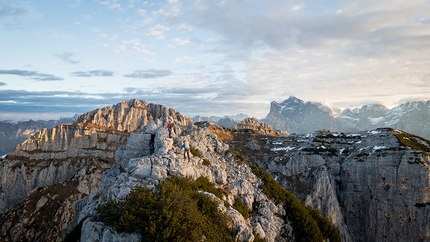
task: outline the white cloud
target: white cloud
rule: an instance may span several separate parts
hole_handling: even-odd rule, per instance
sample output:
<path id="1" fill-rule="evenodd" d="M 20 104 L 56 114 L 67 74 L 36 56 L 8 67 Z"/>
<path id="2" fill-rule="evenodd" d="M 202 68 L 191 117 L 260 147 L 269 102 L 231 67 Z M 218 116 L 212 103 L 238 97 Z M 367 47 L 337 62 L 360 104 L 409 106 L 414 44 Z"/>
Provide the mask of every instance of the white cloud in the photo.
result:
<path id="1" fill-rule="evenodd" d="M 142 44 L 140 40 L 136 38 L 128 40 L 123 40 L 121 43 L 121 45 L 118 45 L 115 50 L 115 53 L 118 54 L 125 51 L 129 49 L 130 51 L 127 53 L 132 54 L 133 52 L 137 52 L 150 55 L 151 55 L 155 54 L 147 48 L 146 47 L 144 44 Z"/>
<path id="2" fill-rule="evenodd" d="M 143 25 L 147 25 L 151 24 L 155 22 L 155 19 L 151 18 L 147 18 L 142 21 Z"/>
<path id="3" fill-rule="evenodd" d="M 303 3 L 300 4 L 295 5 L 291 8 L 295 11 L 297 11 L 305 7 L 307 5 Z"/>
<path id="4" fill-rule="evenodd" d="M 147 10 L 143 9 L 138 9 L 137 11 L 140 16 L 146 16 L 147 14 Z"/>
<path id="5" fill-rule="evenodd" d="M 172 42 L 177 45 L 185 45 L 190 43 L 190 40 L 188 39 L 172 38 L 171 41 Z"/>
<path id="6" fill-rule="evenodd" d="M 122 10 L 121 4 L 117 3 L 117 0 L 108 0 L 104 1 L 99 1 L 100 4 L 108 7 L 109 9 L 113 9 L 123 11 L 123 8 Z"/>
<path id="7" fill-rule="evenodd" d="M 147 35 L 155 38 L 160 40 L 165 38 L 164 33 L 166 31 L 170 30 L 170 28 L 162 25 L 156 25 L 150 28 L 149 29 L 149 33 Z"/>

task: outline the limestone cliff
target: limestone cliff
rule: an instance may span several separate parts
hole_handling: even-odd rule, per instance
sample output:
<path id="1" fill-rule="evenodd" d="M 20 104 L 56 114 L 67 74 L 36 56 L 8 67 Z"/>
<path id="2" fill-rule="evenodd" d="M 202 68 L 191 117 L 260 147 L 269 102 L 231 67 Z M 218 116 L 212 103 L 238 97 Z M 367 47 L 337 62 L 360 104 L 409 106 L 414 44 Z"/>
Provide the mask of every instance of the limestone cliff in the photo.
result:
<path id="1" fill-rule="evenodd" d="M 26 240 L 31 241 L 61 241 L 62 231 L 72 219 L 74 213 L 73 204 L 84 197 L 97 191 L 101 183 L 101 176 L 104 171 L 115 163 L 115 153 L 118 148 L 127 143 L 130 133 L 147 126 L 151 123 L 162 125 L 169 119 L 183 125 L 190 124 L 191 120 L 164 106 L 133 99 L 113 106 L 100 109 L 79 116 L 76 122 L 70 125 L 61 125 L 48 129 L 44 129 L 17 146 L 15 150 L 7 155 L 6 159 L 2 159 L 0 165 L 0 175 L 1 179 L 0 199 L 1 233 L 6 241 Z M 139 151 L 142 156 L 154 151 L 148 147 Z M 149 142 L 154 139 L 150 135 Z"/>
<path id="2" fill-rule="evenodd" d="M 429 195 L 430 183 L 430 141 L 394 129 L 378 129 L 376 130 L 349 134 L 333 132 L 326 130 L 306 135 L 297 135 L 282 137 L 240 137 L 245 142 L 231 142 L 234 148 L 239 150 L 268 171 L 286 188 L 307 204 L 318 209 L 335 223 L 341 232 L 344 241 L 428 241 L 430 232 L 428 218 L 430 199 Z M 245 145 L 253 141 L 253 146 Z"/>

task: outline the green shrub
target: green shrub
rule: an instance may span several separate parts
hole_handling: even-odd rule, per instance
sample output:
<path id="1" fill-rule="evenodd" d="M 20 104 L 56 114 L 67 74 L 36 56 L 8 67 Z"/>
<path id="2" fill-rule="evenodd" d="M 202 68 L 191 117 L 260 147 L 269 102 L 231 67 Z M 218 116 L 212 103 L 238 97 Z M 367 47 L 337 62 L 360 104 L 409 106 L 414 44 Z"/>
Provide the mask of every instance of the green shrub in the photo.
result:
<path id="1" fill-rule="evenodd" d="M 183 178 L 175 176 L 167 179 L 161 182 L 153 188 L 149 188 L 145 186 L 139 186 L 135 188 L 124 198 L 117 201 L 111 200 L 97 207 L 97 211 L 100 215 L 101 221 L 112 227 L 119 232 L 131 233 L 136 232 L 142 234 L 142 241 L 200 241 L 204 237 L 209 241 L 234 241 L 234 232 L 229 227 L 231 220 L 227 215 L 219 211 L 217 203 L 204 194 L 197 191 L 201 188 L 212 190 L 217 188 L 210 188 L 207 178 L 200 178 L 194 181 L 188 178 Z"/>
<path id="2" fill-rule="evenodd" d="M 219 198 L 222 199 L 223 194 L 223 190 L 219 188 L 217 188 L 211 183 L 207 177 L 202 176 L 198 178 L 192 183 L 191 188 L 196 191 L 205 191 L 213 194 Z"/>
<path id="3" fill-rule="evenodd" d="M 237 161 L 239 164 L 243 164 L 246 163 L 246 159 L 244 155 L 240 153 L 240 152 L 233 149 L 229 149 L 227 152 L 232 154 L 236 157 Z"/>
<path id="4" fill-rule="evenodd" d="M 247 219 L 249 218 L 249 210 L 248 208 L 242 200 L 243 199 L 237 198 L 235 200 L 234 208 L 240 213 L 241 213 L 244 218 Z"/>
<path id="5" fill-rule="evenodd" d="M 211 164 L 209 160 L 207 159 L 203 159 L 203 165 L 208 166 L 212 165 Z"/>
<path id="6" fill-rule="evenodd" d="M 196 148 L 190 148 L 190 153 L 194 156 L 198 156 L 196 157 L 202 158 L 201 152 Z"/>
<path id="7" fill-rule="evenodd" d="M 328 239 L 332 242 L 341 242 L 341 238 L 340 234 L 338 230 L 331 221 L 329 221 L 326 217 L 322 216 L 319 210 L 313 208 L 309 206 L 305 207 L 309 210 L 310 214 L 317 222 L 320 230 L 323 235 L 324 239 Z"/>
<path id="8" fill-rule="evenodd" d="M 261 179 L 263 183 L 261 188 L 268 198 L 274 199 L 277 204 L 284 204 L 288 219 L 292 222 L 296 241 L 324 241 L 324 238 L 329 238 L 331 242 L 338 241 L 337 239 L 336 230 L 338 234 L 338 231 L 331 222 L 320 215 L 318 210 L 314 210 L 310 211 L 305 205 L 290 192 L 285 189 L 276 182 L 276 180 L 265 171 L 259 167 L 255 166 L 251 166 L 253 173 Z M 316 213 L 318 213 L 320 217 L 317 216 Z"/>

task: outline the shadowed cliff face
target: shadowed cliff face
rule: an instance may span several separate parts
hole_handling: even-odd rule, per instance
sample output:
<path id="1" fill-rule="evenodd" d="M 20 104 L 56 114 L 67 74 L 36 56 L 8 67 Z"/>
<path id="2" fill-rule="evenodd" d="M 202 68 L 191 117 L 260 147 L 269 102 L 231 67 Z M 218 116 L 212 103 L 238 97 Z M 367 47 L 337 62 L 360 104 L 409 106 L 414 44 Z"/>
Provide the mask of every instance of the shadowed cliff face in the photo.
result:
<path id="1" fill-rule="evenodd" d="M 100 187 L 102 174 L 115 163 L 115 153 L 118 148 L 127 143 L 130 133 L 142 129 L 152 123 L 164 124 L 168 118 L 186 126 L 191 121 L 177 113 L 172 109 L 138 100 L 131 100 L 113 106 L 100 109 L 79 116 L 76 122 L 70 125 L 60 125 L 53 128 L 42 130 L 16 147 L 14 151 L 8 154 L 6 158 L 1 160 L 0 167 L 1 186 L 0 193 L 0 211 L 2 228 L 2 235 L 6 235 L 7 241 L 19 238 L 31 241 L 61 241 L 62 231 L 74 216 L 73 203 L 96 191 Z M 142 155 L 152 151 L 142 149 Z M 152 142 L 150 134 L 148 142 Z M 63 195 L 58 194 L 63 191 Z"/>
<path id="2" fill-rule="evenodd" d="M 125 196 L 135 186 L 145 184 L 152 185 L 170 176 L 179 175 L 194 178 L 205 175 L 212 182 L 225 191 L 224 200 L 233 205 L 236 198 L 240 198 L 250 210 L 250 219 L 245 219 L 235 208 L 220 204 L 220 208 L 231 216 L 238 231 L 237 240 L 242 241 L 252 241 L 257 233 L 269 241 L 294 241 L 292 224 L 285 218 L 286 210 L 266 197 L 260 188 L 261 180 L 252 173 L 248 163 L 256 164 L 272 175 L 278 182 L 306 204 L 318 209 L 336 225 L 342 236 L 342 241 L 424 241 L 429 239 L 430 225 L 426 215 L 430 212 L 429 183 L 429 141 L 392 129 L 381 129 L 350 134 L 331 132 L 326 130 L 304 135 L 279 135 L 269 126 L 250 119 L 230 129 L 220 127 L 207 122 L 195 123 L 166 107 L 137 100 L 131 100 L 116 105 L 84 114 L 73 125 L 63 125 L 43 130 L 20 145 L 4 159 L 0 161 L 1 187 L 0 191 L 1 233 L 4 241 L 13 241 L 18 238 L 30 241 L 59 241 L 74 228 L 81 226 L 81 241 L 139 241 L 139 236 L 112 233 L 111 229 L 96 221 L 95 207 L 109 199 L 117 199 Z M 185 161 L 179 148 L 185 138 L 192 147 L 200 151 L 200 156 L 192 156 L 191 161 Z M 176 122 L 173 138 L 169 138 L 165 126 L 168 118 Z M 247 163 L 239 163 L 234 149 L 246 157 Z"/>

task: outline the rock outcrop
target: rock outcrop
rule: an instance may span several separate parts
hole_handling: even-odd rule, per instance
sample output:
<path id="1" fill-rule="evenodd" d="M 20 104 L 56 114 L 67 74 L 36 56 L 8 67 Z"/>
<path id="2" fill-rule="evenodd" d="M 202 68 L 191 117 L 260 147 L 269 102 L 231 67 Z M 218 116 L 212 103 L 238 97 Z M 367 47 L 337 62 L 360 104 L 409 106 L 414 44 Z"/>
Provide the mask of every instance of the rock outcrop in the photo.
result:
<path id="1" fill-rule="evenodd" d="M 47 121 L 41 120 L 36 121 L 32 120 L 15 123 L 11 121 L 0 121 L 0 157 L 10 152 L 14 149 L 16 145 L 21 143 L 35 134 L 44 128 L 51 128 L 60 124 L 69 124 L 73 122 L 75 118 L 64 118 L 57 120 L 51 120 Z"/>
<path id="2" fill-rule="evenodd" d="M 0 192 L 0 219 L 2 233 L 6 241 L 26 240 L 31 241 L 61 241 L 62 231 L 72 219 L 74 213 L 73 204 L 84 197 L 97 191 L 101 183 L 101 178 L 104 171 L 115 163 L 115 151 L 126 143 L 131 133 L 155 123 L 159 126 L 163 126 L 168 118 L 182 125 L 187 125 L 193 121 L 164 106 L 133 99 L 113 106 L 100 109 L 79 116 L 76 122 L 70 125 L 61 125 L 48 129 L 44 129 L 18 146 L 1 161 L 0 166 L 1 187 Z M 154 137 L 147 133 L 145 148 L 139 149 L 138 155 L 148 155 L 155 151 Z M 62 188 L 67 188 L 68 194 L 58 195 Z"/>
<path id="3" fill-rule="evenodd" d="M 253 118 L 247 118 L 242 121 L 242 122 L 238 124 L 233 126 L 232 129 L 233 131 L 248 130 L 254 131 L 254 132 L 262 134 L 273 135 L 279 135 L 280 133 L 272 129 L 272 127 L 268 124 L 263 122 L 259 122 L 257 119 Z"/>
<path id="4" fill-rule="evenodd" d="M 77 217 L 73 224 L 69 227 L 69 231 L 75 226 L 81 223 L 82 227 L 81 241 L 110 241 L 103 238 L 113 236 L 106 227 L 93 219 L 96 207 L 110 199 L 118 199 L 124 197 L 134 186 L 145 184 L 150 186 L 170 176 L 177 175 L 195 179 L 203 175 L 225 191 L 225 201 L 234 205 L 236 197 L 242 199 L 251 211 L 254 207 L 258 207 L 251 219 L 246 219 L 232 207 L 225 207 L 224 203 L 220 203 L 220 209 L 225 211 L 233 219 L 238 241 L 253 241 L 256 231 L 262 237 L 270 241 L 284 237 L 284 241 L 291 240 L 292 229 L 286 224 L 282 217 L 285 212 L 282 207 L 274 204 L 262 191 L 258 186 L 262 183 L 251 171 L 250 167 L 245 164 L 240 165 L 233 154 L 227 152 L 229 146 L 218 140 L 215 135 L 202 128 L 192 125 L 182 128 L 181 136 L 169 140 L 166 128 L 156 128 L 155 133 L 155 142 L 164 143 L 150 156 L 136 156 L 135 148 L 146 142 L 142 135 L 149 131 L 144 130 L 131 135 L 128 143 L 118 151 L 116 157 L 117 163 L 103 175 L 103 183 L 100 190 L 77 203 Z M 190 162 L 184 159 L 179 147 L 183 139 L 188 140 L 193 148 L 200 151 L 201 157 L 193 156 Z M 130 241 L 139 241 L 139 236 L 129 235 Z M 203 165 L 203 159 L 210 160 L 210 165 Z M 95 237 L 95 233 L 101 235 Z"/>

